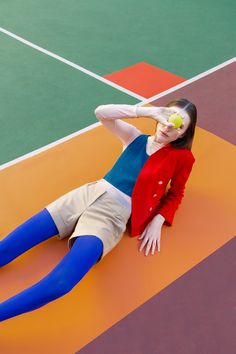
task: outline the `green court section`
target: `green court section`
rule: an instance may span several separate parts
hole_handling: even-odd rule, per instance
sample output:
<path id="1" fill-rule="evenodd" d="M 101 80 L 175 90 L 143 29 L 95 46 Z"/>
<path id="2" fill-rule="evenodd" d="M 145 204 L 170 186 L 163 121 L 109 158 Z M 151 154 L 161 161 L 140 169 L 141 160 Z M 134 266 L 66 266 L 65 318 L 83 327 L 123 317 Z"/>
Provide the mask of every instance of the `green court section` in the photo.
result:
<path id="1" fill-rule="evenodd" d="M 14 40 L 0 33 L 0 45 L 1 49 L 0 62 L 0 108 L 0 165 L 57 140 L 89 125 L 98 122 L 93 111 L 99 104 L 114 103 L 136 104 L 137 100 L 83 73 Z"/>
<path id="2" fill-rule="evenodd" d="M 43 0 L 39 1 L 31 0 L 0 1 L 0 26 L 5 28 L 25 38 L 91 70 L 102 76 L 143 61 L 156 66 L 185 78 L 192 77 L 235 56 L 236 44 L 236 28 L 235 24 L 236 2 L 232 0 L 206 0 L 192 1 L 186 0 L 178 1 L 168 0 L 164 1 L 160 0 L 139 1 L 133 0 L 105 0 L 101 1 L 93 0 L 80 1 L 72 0 Z"/>

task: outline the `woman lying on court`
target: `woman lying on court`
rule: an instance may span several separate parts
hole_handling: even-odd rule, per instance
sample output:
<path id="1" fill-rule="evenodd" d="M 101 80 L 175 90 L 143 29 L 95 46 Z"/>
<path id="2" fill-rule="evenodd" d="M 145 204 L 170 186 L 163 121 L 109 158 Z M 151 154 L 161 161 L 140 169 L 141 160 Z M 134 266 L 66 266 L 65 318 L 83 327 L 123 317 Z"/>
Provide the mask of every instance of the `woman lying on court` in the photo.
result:
<path id="1" fill-rule="evenodd" d="M 145 255 L 151 254 L 160 249 L 161 230 L 163 223 L 171 226 L 175 212 L 183 198 L 185 186 L 195 160 L 191 150 L 194 135 L 197 116 L 197 111 L 194 104 L 185 99 L 180 99 L 169 103 L 164 107 L 143 107 L 134 105 L 112 104 L 98 106 L 95 111 L 96 117 L 113 133 L 120 139 L 123 145 L 123 151 L 110 171 L 99 180 L 85 184 L 61 196 L 15 229 L 0 242 L 0 268 L 37 244 L 56 235 L 61 239 L 69 236 L 68 243 L 69 251 L 53 270 L 42 279 L 31 287 L 8 299 L 0 304 L 0 321 L 34 310 L 68 293 L 83 277 L 88 271 L 119 243 L 126 228 L 127 223 L 131 215 L 131 236 L 139 236 L 141 252 L 145 247 Z M 119 118 L 144 117 L 149 117 L 157 121 L 154 135 L 148 135 L 144 134 L 134 126 L 125 122 Z M 181 115 L 180 128 L 168 118 L 176 113 Z M 170 188 L 166 187 L 170 180 Z"/>

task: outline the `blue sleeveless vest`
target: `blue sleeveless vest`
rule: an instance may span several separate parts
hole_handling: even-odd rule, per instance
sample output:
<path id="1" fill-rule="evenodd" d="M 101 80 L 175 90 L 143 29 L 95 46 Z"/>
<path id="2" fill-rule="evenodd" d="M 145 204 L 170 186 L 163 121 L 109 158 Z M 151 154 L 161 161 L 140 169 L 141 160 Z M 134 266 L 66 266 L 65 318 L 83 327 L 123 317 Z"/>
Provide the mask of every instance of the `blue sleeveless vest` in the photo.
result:
<path id="1" fill-rule="evenodd" d="M 143 166 L 149 157 L 146 151 L 147 138 L 151 135 L 141 134 L 131 142 L 121 154 L 115 163 L 112 168 L 103 178 L 104 179 L 123 192 L 131 197 L 134 185 L 139 174 Z"/>

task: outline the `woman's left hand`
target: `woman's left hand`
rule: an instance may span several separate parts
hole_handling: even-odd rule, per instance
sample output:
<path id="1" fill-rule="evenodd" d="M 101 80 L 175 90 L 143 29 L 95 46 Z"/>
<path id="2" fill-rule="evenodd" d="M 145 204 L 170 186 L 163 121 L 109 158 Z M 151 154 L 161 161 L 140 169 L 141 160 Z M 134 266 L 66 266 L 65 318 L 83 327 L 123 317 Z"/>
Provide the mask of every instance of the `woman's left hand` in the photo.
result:
<path id="1" fill-rule="evenodd" d="M 165 219 L 162 215 L 158 214 L 159 215 L 155 216 L 147 226 L 144 231 L 138 239 L 143 239 L 141 246 L 139 250 L 141 252 L 145 246 L 147 244 L 145 254 L 147 256 L 151 248 L 151 252 L 153 256 L 157 246 L 159 253 L 160 251 L 161 230 L 162 226 L 165 220 Z"/>

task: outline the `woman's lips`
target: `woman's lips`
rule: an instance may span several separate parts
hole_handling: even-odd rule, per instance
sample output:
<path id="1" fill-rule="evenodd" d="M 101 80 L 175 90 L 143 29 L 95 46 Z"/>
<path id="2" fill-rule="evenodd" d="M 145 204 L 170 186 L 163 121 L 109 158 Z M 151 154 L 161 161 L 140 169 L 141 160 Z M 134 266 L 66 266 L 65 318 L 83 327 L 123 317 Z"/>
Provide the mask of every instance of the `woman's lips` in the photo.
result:
<path id="1" fill-rule="evenodd" d="M 163 136 L 167 137 L 169 136 L 165 133 L 161 131 L 160 131 Z"/>

